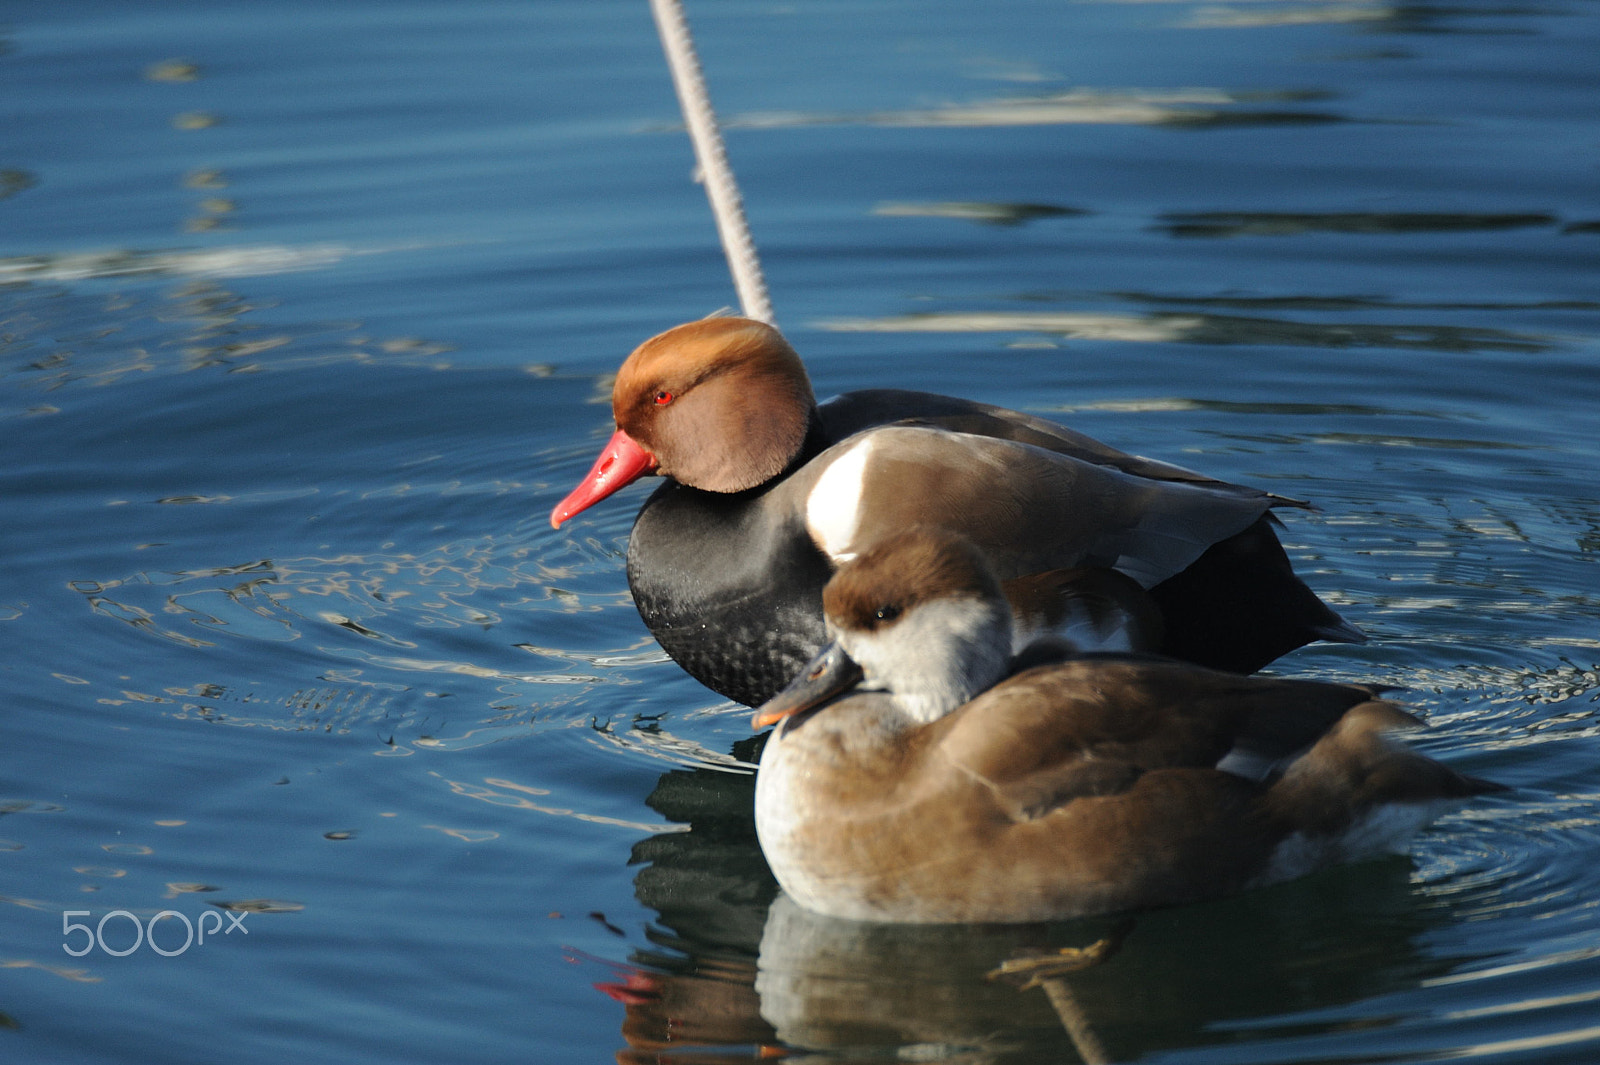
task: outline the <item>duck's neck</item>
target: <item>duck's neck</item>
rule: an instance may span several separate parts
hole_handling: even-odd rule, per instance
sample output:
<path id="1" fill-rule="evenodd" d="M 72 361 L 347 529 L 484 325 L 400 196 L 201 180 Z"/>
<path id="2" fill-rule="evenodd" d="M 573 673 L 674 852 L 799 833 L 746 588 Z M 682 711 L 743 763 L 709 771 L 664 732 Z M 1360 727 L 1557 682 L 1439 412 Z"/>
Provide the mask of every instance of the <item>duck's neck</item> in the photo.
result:
<path id="1" fill-rule="evenodd" d="M 779 477 L 786 477 L 795 472 L 835 442 L 829 439 L 825 430 L 817 407 L 813 403 L 808 412 L 806 430 L 798 450 Z"/>

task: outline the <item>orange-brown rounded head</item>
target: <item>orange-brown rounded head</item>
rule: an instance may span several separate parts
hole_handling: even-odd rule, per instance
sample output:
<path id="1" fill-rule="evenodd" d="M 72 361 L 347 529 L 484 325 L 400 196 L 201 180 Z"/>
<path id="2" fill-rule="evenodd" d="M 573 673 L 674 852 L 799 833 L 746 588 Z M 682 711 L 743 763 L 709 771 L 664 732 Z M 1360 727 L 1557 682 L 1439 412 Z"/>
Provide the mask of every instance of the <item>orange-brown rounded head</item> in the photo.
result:
<path id="1" fill-rule="evenodd" d="M 644 342 L 622 363 L 612 391 L 616 432 L 589 474 L 551 513 L 554 527 L 647 473 L 658 473 L 707 491 L 730 493 L 756 487 L 777 476 L 793 462 L 803 447 L 816 404 L 811 386 L 799 356 L 775 328 L 752 319 L 725 317 L 699 320 L 675 327 Z"/>

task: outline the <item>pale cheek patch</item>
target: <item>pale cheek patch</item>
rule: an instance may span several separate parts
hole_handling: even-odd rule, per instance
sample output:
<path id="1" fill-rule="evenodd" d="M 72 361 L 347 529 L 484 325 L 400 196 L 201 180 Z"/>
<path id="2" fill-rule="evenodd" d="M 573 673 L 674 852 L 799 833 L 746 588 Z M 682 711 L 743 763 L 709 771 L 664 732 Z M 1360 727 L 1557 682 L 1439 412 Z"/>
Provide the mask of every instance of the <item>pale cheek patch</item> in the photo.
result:
<path id="1" fill-rule="evenodd" d="M 863 668 L 867 685 L 892 692 L 896 704 L 912 720 L 922 725 L 933 722 L 992 686 L 1004 675 L 1010 656 L 1010 640 L 1006 614 L 982 601 L 964 597 L 929 601 L 910 610 L 898 621 L 874 631 L 839 632 L 839 637 L 849 655 Z"/>
<path id="2" fill-rule="evenodd" d="M 874 441 L 869 435 L 831 463 L 818 479 L 807 499 L 805 512 L 807 529 L 816 545 L 837 564 L 853 559 L 856 553 L 851 547 L 859 524 L 866 471 Z"/>

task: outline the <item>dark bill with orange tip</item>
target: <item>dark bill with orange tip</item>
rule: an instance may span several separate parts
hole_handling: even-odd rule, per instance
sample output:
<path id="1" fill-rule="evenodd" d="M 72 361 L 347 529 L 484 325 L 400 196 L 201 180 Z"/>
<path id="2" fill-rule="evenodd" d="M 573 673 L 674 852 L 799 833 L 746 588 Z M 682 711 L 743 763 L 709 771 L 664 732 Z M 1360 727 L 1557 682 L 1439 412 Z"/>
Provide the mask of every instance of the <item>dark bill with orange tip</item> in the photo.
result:
<path id="1" fill-rule="evenodd" d="M 837 642 L 832 642 L 807 664 L 793 681 L 756 711 L 751 726 L 756 729 L 765 728 L 793 715 L 814 709 L 856 686 L 863 678 L 862 669 Z"/>
<path id="2" fill-rule="evenodd" d="M 553 528 L 559 528 L 563 522 L 657 468 L 657 459 L 620 429 L 614 433 L 585 477 L 552 511 L 550 521 Z"/>

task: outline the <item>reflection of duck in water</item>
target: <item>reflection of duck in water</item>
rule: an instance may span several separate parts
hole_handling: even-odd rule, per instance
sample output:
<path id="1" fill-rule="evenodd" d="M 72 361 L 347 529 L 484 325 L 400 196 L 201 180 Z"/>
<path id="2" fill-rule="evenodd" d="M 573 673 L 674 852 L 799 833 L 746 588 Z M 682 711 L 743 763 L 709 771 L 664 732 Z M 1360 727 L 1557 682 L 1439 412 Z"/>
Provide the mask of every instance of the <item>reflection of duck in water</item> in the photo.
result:
<path id="1" fill-rule="evenodd" d="M 763 850 L 784 890 L 804 907 L 831 916 L 894 922 L 1040 921 L 1183 902 L 1295 877 L 1322 866 L 1402 850 L 1411 835 L 1453 803 L 1499 786 L 1462 775 L 1391 740 L 1389 734 L 1421 723 L 1364 687 L 1221 674 L 1181 663 L 1126 655 L 1071 656 L 1011 675 L 1011 610 L 981 553 L 949 533 L 919 529 L 889 537 L 840 569 L 825 589 L 824 606 L 833 641 L 787 689 L 758 711 L 757 724 L 779 724 L 763 755 L 757 786 L 757 826 Z"/>
<path id="2" fill-rule="evenodd" d="M 1114 919 L 1095 918 L 1044 925 L 908 925 L 838 920 L 803 911 L 784 895 L 767 905 L 769 880 L 749 857 L 738 855 L 720 815 L 704 821 L 708 803 L 729 808 L 748 797 L 727 772 L 679 770 L 666 782 L 662 812 L 695 818 L 694 830 L 660 836 L 634 856 L 650 863 L 636 882 L 639 900 L 660 914 L 629 959 L 628 995 L 611 994 L 626 1005 L 619 1063 L 659 1063 L 663 1051 L 684 1062 L 732 1061 L 732 1050 L 695 1052 L 694 1047 L 739 1048 L 777 1044 L 852 1059 L 894 1060 L 905 1046 L 942 1061 L 1073 1061 L 1076 1049 L 1047 997 L 985 978 L 1002 961 L 1022 953 L 1086 944 L 1112 930 Z M 1347 1027 L 1349 1017 L 1339 1012 L 1320 1024 L 1302 1015 L 1408 988 L 1463 964 L 1427 934 L 1450 921 L 1451 908 L 1439 906 L 1411 883 L 1411 862 L 1395 858 L 1209 902 L 1146 913 L 1111 961 L 1070 977 L 1071 991 L 1112 1060 L 1132 1060 L 1156 1051 L 1279 1037 L 1284 1028 L 1259 1019 L 1288 1013 L 1294 1032 Z"/>
<path id="3" fill-rule="evenodd" d="M 653 473 L 668 480 L 645 503 L 629 537 L 628 579 L 639 612 L 663 648 L 699 681 L 731 698 L 754 705 L 778 692 L 826 641 L 819 596 L 833 568 L 891 531 L 924 521 L 959 531 L 983 550 L 1004 580 L 1080 565 L 1126 577 L 1149 591 L 1164 654 L 1216 668 L 1247 673 L 1310 641 L 1363 639 L 1296 577 L 1273 529 L 1272 508 L 1306 505 L 1122 452 L 1039 418 L 967 400 L 896 389 L 851 392 L 818 405 L 800 357 L 774 328 L 746 318 L 717 318 L 687 323 L 646 341 L 621 365 L 612 395 L 616 431 L 583 481 L 555 507 L 550 520 L 558 525 L 641 477 Z"/>
<path id="4" fill-rule="evenodd" d="M 1077 1049 L 1045 995 L 985 979 L 1004 960 L 1029 952 L 1084 945 L 1107 934 L 1119 919 L 1095 918 L 1049 924 L 883 924 L 818 917 L 779 895 L 758 849 L 752 814 L 754 777 L 732 773 L 716 765 L 664 772 L 647 804 L 665 819 L 692 827 L 639 840 L 632 853 L 637 900 L 657 915 L 602 990 L 625 1006 L 619 1062 L 642 1065 L 669 1050 L 676 1061 L 725 1061 L 732 1050 L 693 1051 L 778 1044 L 857 1057 L 894 1058 L 900 1047 L 949 1050 L 940 1060 L 987 1061 L 975 1048 L 998 1047 L 1000 1061 L 1071 1061 Z M 1295 1033 L 1322 1028 L 1302 1015 L 1415 987 L 1418 981 L 1453 971 L 1465 960 L 1440 949 L 1437 932 L 1454 912 L 1412 882 L 1413 863 L 1398 858 L 1335 869 L 1293 883 L 1139 915 L 1136 929 L 1109 962 L 1069 976 L 1073 996 L 1113 1060 L 1132 1060 L 1157 1051 L 1282 1036 L 1284 1028 L 1263 1019 L 1288 1014 Z M 731 752 L 739 761 L 756 761 L 764 734 L 739 741 Z M 1323 1024 L 1332 1032 L 1348 1025 L 1348 1015 L 1335 1011 Z"/>

